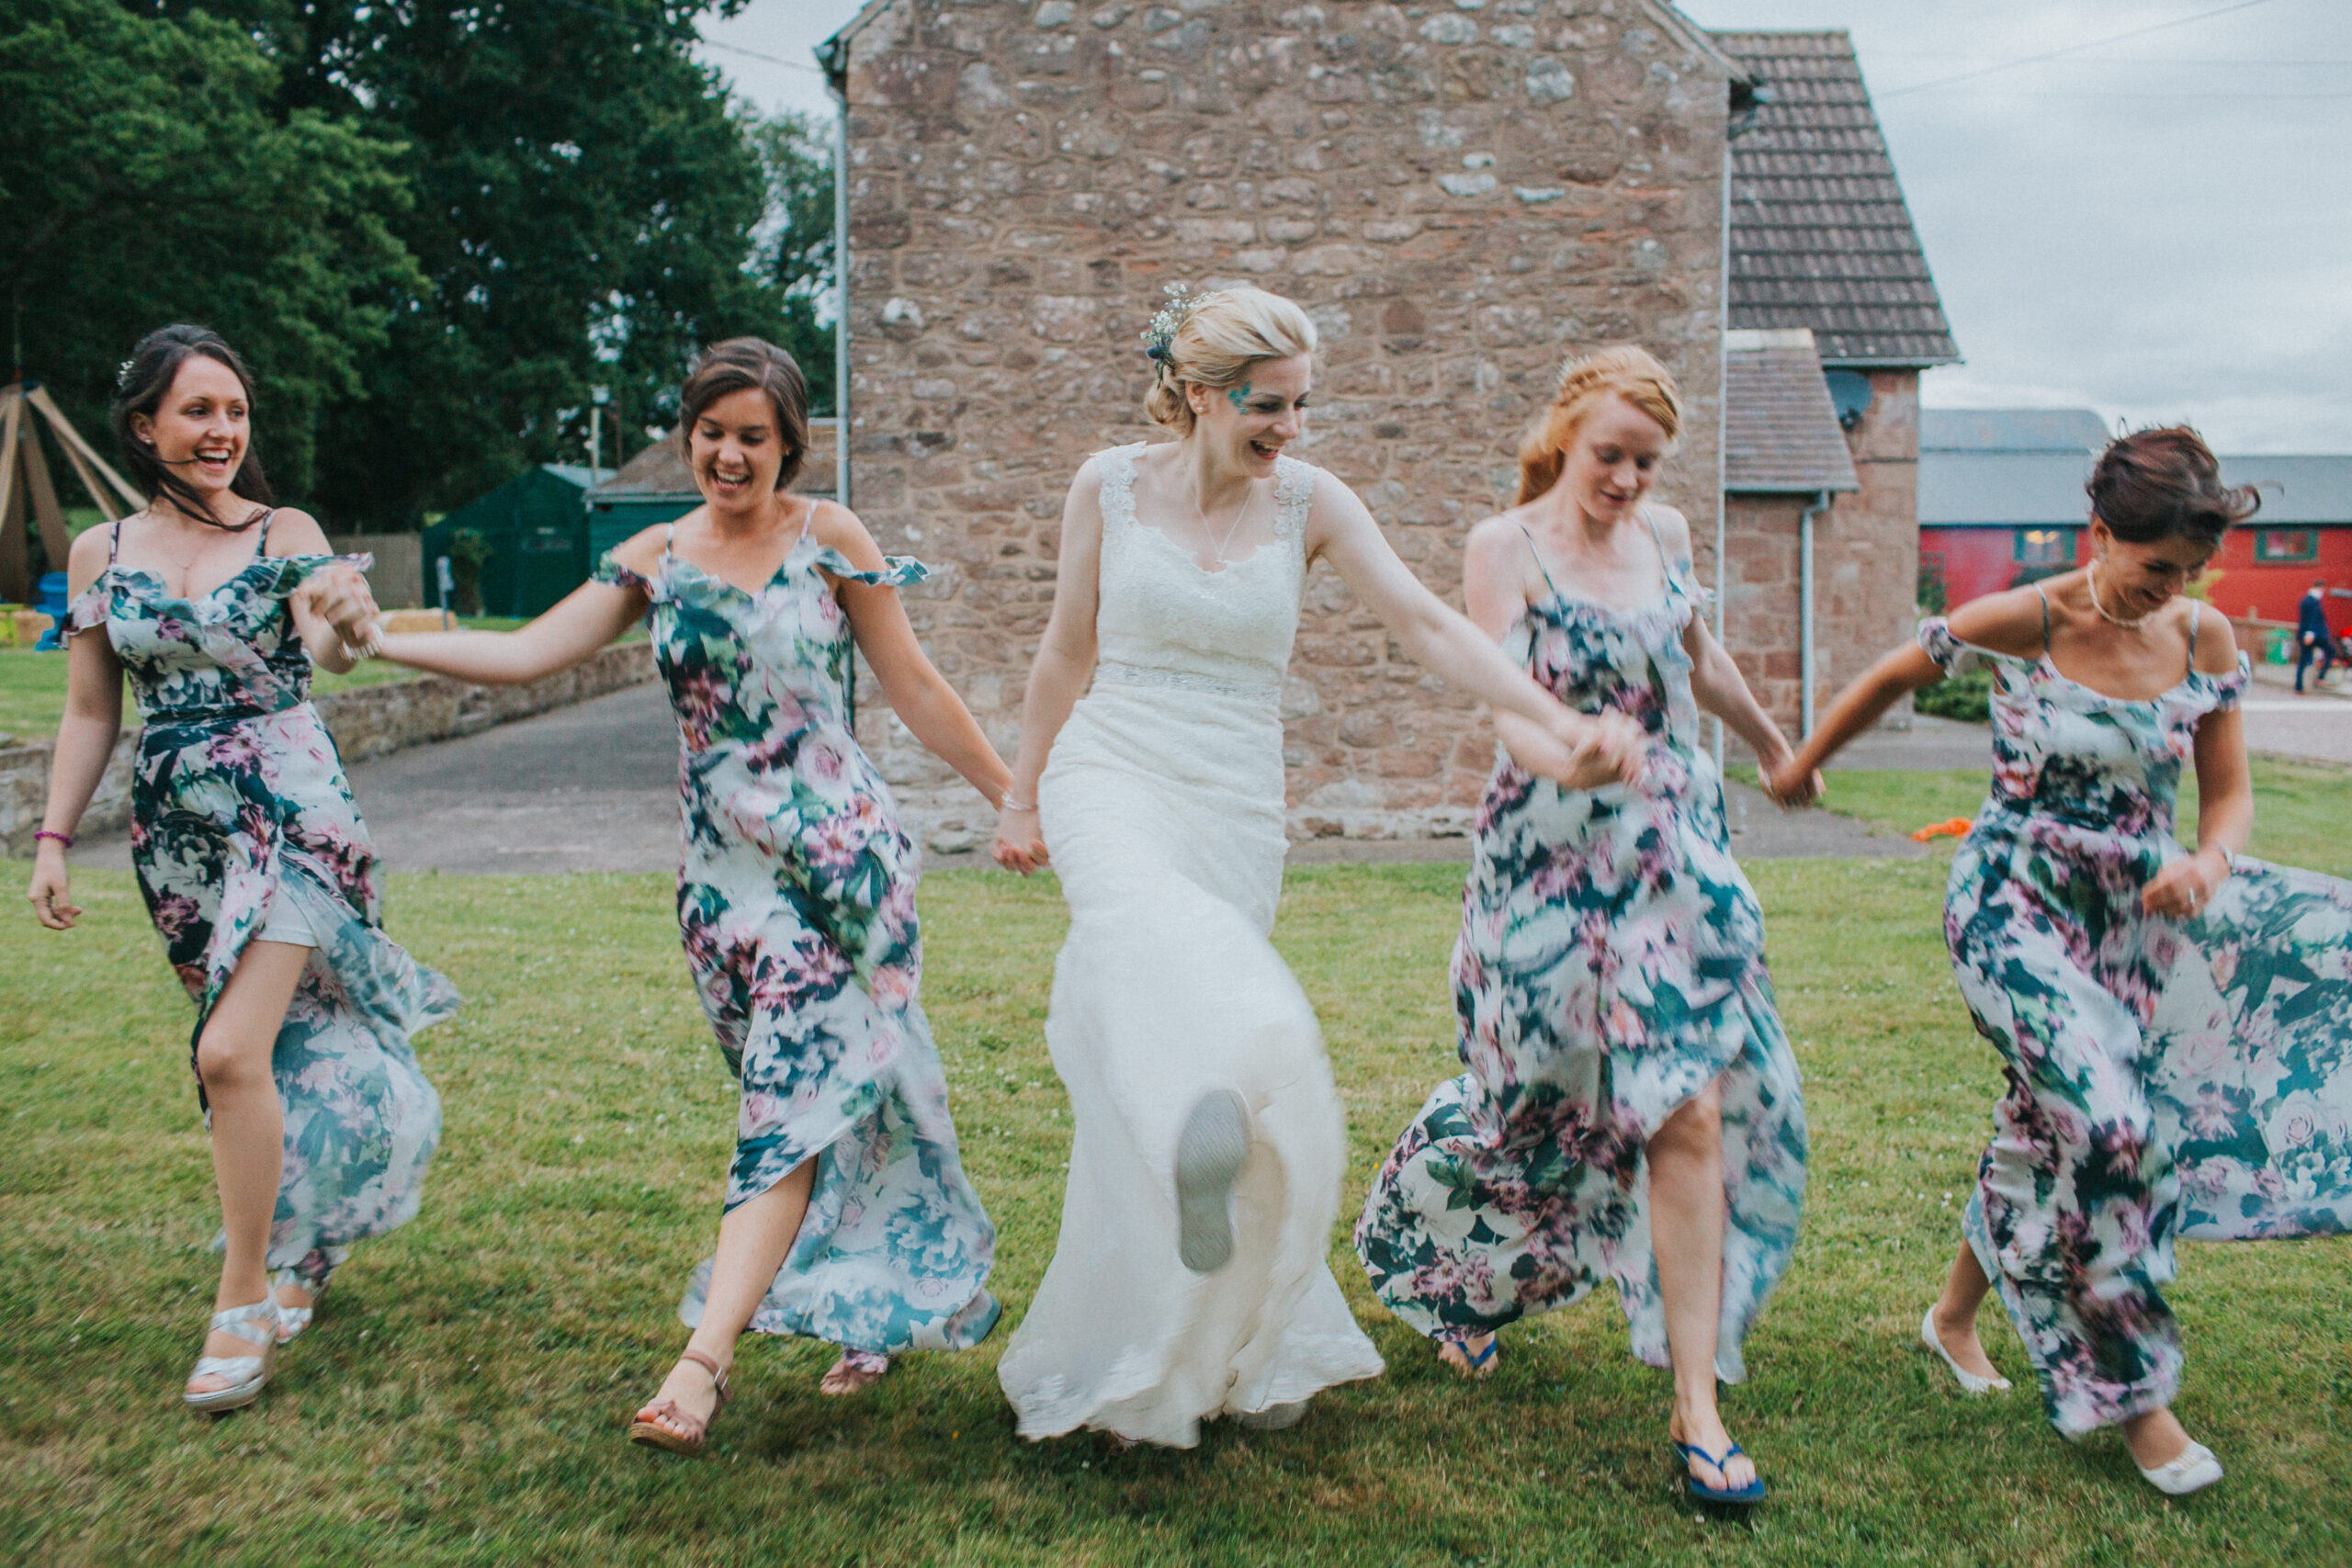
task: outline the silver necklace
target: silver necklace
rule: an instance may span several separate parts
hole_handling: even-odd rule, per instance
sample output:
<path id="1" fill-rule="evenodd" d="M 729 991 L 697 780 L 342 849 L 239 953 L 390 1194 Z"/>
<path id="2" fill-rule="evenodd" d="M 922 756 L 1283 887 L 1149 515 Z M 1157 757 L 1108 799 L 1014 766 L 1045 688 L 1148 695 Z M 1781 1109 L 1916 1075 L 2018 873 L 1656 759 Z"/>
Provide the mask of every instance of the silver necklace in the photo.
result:
<path id="1" fill-rule="evenodd" d="M 1252 485 L 1247 491 L 1221 541 L 1217 542 L 1211 558 L 1221 565 L 1231 565 L 1227 551 L 1251 503 L 1256 492 Z M 1211 525 L 1201 504 L 1197 481 L 1192 491 L 1196 514 L 1204 541 L 1210 537 Z"/>
<path id="2" fill-rule="evenodd" d="M 2126 619 L 2110 613 L 2100 600 L 2095 561 L 2086 566 L 2086 582 L 2095 610 L 2101 618 L 2109 624 L 2122 629 L 2136 630 L 2142 627 L 2154 612 L 2148 612 L 2135 618 Z"/>

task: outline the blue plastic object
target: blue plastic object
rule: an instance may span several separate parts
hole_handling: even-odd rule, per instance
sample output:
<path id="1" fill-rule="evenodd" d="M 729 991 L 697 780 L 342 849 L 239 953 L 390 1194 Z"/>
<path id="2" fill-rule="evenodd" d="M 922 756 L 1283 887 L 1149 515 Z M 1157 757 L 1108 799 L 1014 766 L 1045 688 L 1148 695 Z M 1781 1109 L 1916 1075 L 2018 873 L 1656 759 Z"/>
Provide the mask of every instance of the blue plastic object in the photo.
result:
<path id="1" fill-rule="evenodd" d="M 51 571 L 43 575 L 38 580 L 33 608 L 52 617 L 52 626 L 41 635 L 36 645 L 36 650 L 56 650 L 63 648 L 62 638 L 68 609 L 67 575 L 64 571 Z"/>

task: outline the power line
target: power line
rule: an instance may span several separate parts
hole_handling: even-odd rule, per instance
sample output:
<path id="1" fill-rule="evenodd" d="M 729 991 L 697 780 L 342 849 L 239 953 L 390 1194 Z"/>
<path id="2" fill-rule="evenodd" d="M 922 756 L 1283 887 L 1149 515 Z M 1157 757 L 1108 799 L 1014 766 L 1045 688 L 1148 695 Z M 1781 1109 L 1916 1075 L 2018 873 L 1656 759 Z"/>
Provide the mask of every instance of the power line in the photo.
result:
<path id="1" fill-rule="evenodd" d="M 1990 74 L 2061 57 L 2268 4 L 2271 0 L 2236 0 L 2236 3 L 2170 20 L 1987 66 L 1920 84 L 1896 88 L 1878 96 L 1883 99 L 1932 90 Z"/>
<path id="2" fill-rule="evenodd" d="M 674 31 L 660 22 L 649 18 L 632 16 L 582 0 L 548 0 L 553 4 L 579 11 L 604 17 L 652 32 L 671 40 L 733 53 L 787 68 L 821 75 L 823 72 L 815 65 L 787 59 L 742 46 L 710 39 L 693 32 Z"/>

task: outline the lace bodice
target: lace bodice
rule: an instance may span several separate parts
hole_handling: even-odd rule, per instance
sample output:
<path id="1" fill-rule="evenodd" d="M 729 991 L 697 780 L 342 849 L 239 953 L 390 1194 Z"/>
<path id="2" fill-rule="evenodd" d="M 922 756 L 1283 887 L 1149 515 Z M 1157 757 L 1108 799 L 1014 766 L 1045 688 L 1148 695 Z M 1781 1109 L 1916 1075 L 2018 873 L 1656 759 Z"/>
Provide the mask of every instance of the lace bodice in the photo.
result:
<path id="1" fill-rule="evenodd" d="M 1215 572 L 1204 569 L 1173 538 L 1136 518 L 1134 491 L 1135 462 L 1145 443 L 1099 452 L 1103 529 L 1097 621 L 1099 683 L 1166 686 L 1275 700 L 1287 665 L 1299 617 L 1306 517 L 1317 469 L 1287 457 L 1277 459 L 1275 537 L 1252 554 Z"/>

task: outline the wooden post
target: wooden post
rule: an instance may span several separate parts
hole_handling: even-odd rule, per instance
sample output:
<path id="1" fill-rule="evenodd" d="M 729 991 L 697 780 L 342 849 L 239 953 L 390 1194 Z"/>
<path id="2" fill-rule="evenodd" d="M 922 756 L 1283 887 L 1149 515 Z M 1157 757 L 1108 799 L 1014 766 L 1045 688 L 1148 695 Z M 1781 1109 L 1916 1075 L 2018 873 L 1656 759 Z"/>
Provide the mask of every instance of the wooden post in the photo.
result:
<path id="1" fill-rule="evenodd" d="M 18 451 L 23 468 L 27 492 L 51 571 L 65 572 L 72 542 L 36 428 L 28 420 L 19 432 Z"/>
<path id="2" fill-rule="evenodd" d="M 0 600 L 26 603 L 32 598 L 28 546 L 24 525 L 24 486 L 20 483 L 18 452 L 24 400 L 17 387 L 0 388 Z"/>
<path id="3" fill-rule="evenodd" d="M 130 513 L 145 507 L 146 498 L 99 457 L 67 420 L 50 397 L 45 388 L 36 386 L 25 399 L 44 417 L 70 456 L 78 456 L 77 471 L 85 461 L 113 485 Z M 93 483 L 90 488 L 101 512 L 107 513 L 110 522 L 116 514 L 109 506 L 106 498 Z"/>

